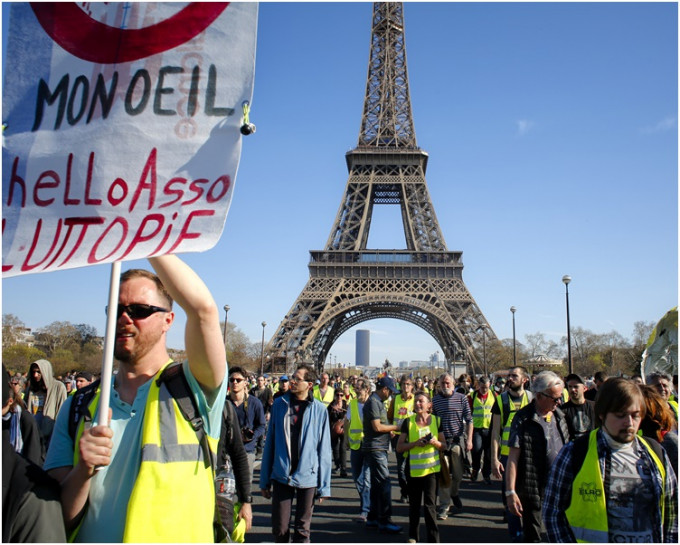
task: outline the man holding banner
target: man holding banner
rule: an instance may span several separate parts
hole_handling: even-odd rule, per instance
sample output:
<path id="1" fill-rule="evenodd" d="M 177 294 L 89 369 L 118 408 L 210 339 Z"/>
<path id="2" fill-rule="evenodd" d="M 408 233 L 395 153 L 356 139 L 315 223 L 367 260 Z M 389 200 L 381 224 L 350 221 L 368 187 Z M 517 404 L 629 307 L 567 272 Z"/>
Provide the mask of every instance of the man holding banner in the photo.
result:
<path id="1" fill-rule="evenodd" d="M 111 387 L 110 427 L 101 421 L 96 409 L 99 395 L 88 406 L 98 424 L 90 428 L 80 425 L 75 440 L 69 436 L 69 409 L 75 398 L 68 399 L 59 415 L 44 468 L 62 484 L 62 504 L 67 530 L 77 531 L 77 542 L 213 541 L 214 489 L 212 471 L 204 465 L 203 453 L 191 424 L 176 412 L 176 402 L 156 380 L 171 361 L 166 350 L 166 335 L 174 320 L 173 300 L 177 301 L 187 315 L 185 335 L 187 360 L 181 367 L 196 401 L 212 450 L 219 439 L 222 410 L 226 394 L 226 360 L 218 308 L 207 287 L 195 273 L 175 255 L 168 255 L 149 259 L 158 276 L 139 269 L 129 270 L 121 276 L 114 354 L 120 365 Z"/>

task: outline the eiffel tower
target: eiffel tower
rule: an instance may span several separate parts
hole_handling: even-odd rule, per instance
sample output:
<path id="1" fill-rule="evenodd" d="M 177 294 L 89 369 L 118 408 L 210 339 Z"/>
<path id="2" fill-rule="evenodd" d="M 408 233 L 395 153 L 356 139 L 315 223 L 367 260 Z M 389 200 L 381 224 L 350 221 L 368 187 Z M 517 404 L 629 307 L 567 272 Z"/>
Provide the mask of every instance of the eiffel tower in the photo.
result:
<path id="1" fill-rule="evenodd" d="M 322 371 L 325 359 L 335 341 L 351 327 L 370 319 L 391 318 L 408 321 L 428 332 L 439 344 L 448 363 L 464 359 L 481 369 L 480 349 L 483 337 L 490 341 L 497 338 L 462 280 L 462 252 L 448 250 L 432 205 L 425 178 L 428 154 L 417 146 L 411 108 L 406 59 L 402 2 L 376 2 L 373 9 L 371 45 L 365 99 L 357 148 L 345 153 L 349 176 L 343 198 L 324 250 L 310 252 L 309 280 L 265 349 L 272 364 L 290 370 L 297 362 L 313 363 Z M 368 249 L 367 244 L 374 205 L 400 205 L 407 250 Z"/>

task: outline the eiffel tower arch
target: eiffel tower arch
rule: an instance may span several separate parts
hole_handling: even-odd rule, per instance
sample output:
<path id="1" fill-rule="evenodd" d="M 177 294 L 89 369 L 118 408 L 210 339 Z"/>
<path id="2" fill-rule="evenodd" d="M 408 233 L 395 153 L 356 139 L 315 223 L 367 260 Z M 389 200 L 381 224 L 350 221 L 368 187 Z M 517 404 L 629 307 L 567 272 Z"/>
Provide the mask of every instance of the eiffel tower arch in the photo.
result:
<path id="1" fill-rule="evenodd" d="M 365 98 L 358 145 L 345 154 L 349 175 L 344 194 L 324 250 L 310 251 L 309 280 L 265 348 L 272 364 L 288 369 L 300 362 L 314 363 L 320 371 L 332 346 L 343 333 L 362 322 L 379 318 L 394 318 L 412 323 L 429 333 L 441 347 L 447 362 L 466 359 L 472 367 L 481 370 L 481 350 L 483 335 L 488 341 L 497 338 L 462 280 L 462 252 L 448 250 L 433 207 L 425 179 L 428 154 L 417 146 L 408 83 L 402 3 L 374 3 L 370 54 Z M 375 205 L 400 205 L 406 249 L 370 249 L 366 246 Z"/>

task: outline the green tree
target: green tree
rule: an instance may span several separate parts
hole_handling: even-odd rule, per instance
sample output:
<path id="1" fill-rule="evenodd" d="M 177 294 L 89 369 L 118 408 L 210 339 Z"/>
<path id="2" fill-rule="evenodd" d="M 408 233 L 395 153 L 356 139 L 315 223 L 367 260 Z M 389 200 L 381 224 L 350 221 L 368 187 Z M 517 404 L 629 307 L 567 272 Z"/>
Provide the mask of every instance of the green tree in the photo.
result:
<path id="1" fill-rule="evenodd" d="M 3 314 L 2 319 L 2 345 L 3 349 L 17 343 L 18 339 L 18 335 L 17 334 L 20 329 L 25 328 L 25 325 L 19 318 L 12 314 Z"/>
<path id="2" fill-rule="evenodd" d="M 46 354 L 37 348 L 22 344 L 16 344 L 3 348 L 2 355 L 3 362 L 10 372 L 19 372 L 23 374 L 27 372 L 31 363 L 36 360 L 46 358 Z"/>

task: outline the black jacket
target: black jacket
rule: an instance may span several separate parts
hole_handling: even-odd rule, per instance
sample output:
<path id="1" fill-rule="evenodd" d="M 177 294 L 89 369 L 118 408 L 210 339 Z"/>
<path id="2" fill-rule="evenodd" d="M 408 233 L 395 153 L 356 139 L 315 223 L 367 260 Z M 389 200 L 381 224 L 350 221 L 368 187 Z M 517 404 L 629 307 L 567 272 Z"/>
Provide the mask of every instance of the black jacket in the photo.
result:
<path id="1" fill-rule="evenodd" d="M 540 509 L 550 469 L 547 456 L 547 442 L 543 428 L 539 422 L 539 417 L 536 412 L 534 399 L 530 404 L 521 409 L 516 413 L 512 423 L 511 437 L 515 432 L 519 435 L 522 446 L 517 467 L 516 490 L 523 503 L 528 502 L 531 507 Z M 558 407 L 553 412 L 558 431 L 565 445 L 569 441 L 569 432 L 564 415 Z"/>

